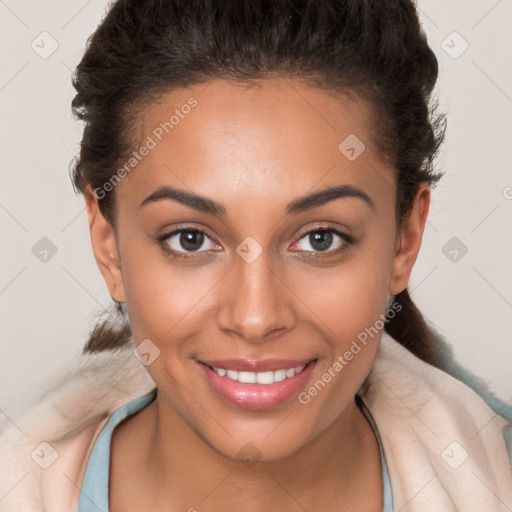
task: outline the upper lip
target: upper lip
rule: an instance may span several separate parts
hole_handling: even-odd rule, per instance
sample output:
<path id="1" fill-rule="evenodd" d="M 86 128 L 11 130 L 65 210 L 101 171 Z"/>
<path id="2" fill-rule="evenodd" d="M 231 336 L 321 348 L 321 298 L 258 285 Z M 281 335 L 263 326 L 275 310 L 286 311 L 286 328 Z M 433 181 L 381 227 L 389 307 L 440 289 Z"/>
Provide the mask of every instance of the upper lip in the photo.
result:
<path id="1" fill-rule="evenodd" d="M 282 369 L 289 369 L 299 367 L 305 365 L 314 359 L 303 359 L 299 360 L 283 359 L 274 359 L 254 360 L 243 358 L 245 359 L 233 359 L 211 360 L 201 360 L 202 363 L 213 368 L 222 368 L 227 370 L 242 371 L 257 372 L 274 371 Z"/>

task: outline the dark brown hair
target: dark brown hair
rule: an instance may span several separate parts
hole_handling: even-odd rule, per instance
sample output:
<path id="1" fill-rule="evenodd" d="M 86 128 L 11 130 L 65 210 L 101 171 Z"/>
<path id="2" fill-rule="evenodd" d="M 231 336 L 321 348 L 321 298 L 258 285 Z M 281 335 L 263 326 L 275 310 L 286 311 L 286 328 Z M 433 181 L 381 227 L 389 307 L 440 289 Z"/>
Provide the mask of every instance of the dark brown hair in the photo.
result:
<path id="1" fill-rule="evenodd" d="M 133 149 L 139 132 L 137 115 L 143 107 L 171 90 L 219 78 L 249 85 L 260 79 L 286 76 L 337 94 L 354 95 L 367 101 L 375 118 L 375 142 L 383 157 L 396 172 L 397 193 L 396 218 L 398 224 L 410 214 L 414 197 L 423 181 L 435 186 L 441 175 L 435 172 L 433 163 L 443 141 L 446 127 L 445 115 L 436 113 L 437 103 L 431 96 L 438 74 L 438 64 L 419 22 L 415 4 L 412 0 L 116 0 L 87 43 L 87 48 L 75 72 L 73 83 L 77 93 L 71 104 L 75 117 L 85 122 L 80 152 L 70 165 L 75 192 L 101 188 L 112 176 Z M 438 363 L 434 334 L 412 301 L 406 289 L 394 298 L 403 308 L 384 325 L 389 334 L 415 354 L 433 365 Z M 116 328 L 109 319 L 96 325 L 83 352 L 109 349 L 127 343 L 131 335 L 124 310 L 119 308 L 122 321 Z M 115 194 L 113 190 L 99 200 L 100 210 L 115 229 Z"/>

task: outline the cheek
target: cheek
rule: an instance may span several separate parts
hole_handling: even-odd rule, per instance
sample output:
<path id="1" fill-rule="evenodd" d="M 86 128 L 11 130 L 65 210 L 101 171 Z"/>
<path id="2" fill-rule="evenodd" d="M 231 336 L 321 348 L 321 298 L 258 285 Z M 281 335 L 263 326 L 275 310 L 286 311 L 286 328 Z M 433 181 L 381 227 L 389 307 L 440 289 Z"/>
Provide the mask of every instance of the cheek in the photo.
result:
<path id="1" fill-rule="evenodd" d="M 158 254 L 159 248 L 149 249 L 141 249 L 128 252 L 127 257 L 123 259 L 126 297 L 131 328 L 136 345 L 147 339 L 151 340 L 149 353 L 156 356 L 145 369 L 176 410 L 185 415 L 187 410 L 195 410 L 197 415 L 201 417 L 201 412 L 185 390 L 189 388 L 184 383 L 190 383 L 190 375 L 196 374 L 192 359 L 196 354 L 198 340 L 204 339 L 204 310 L 208 301 L 207 291 L 213 289 L 216 281 L 212 276 L 213 272 L 203 269 L 199 266 L 187 269 L 183 267 L 179 269 L 165 261 L 165 256 Z M 143 258 L 144 253 L 148 259 Z"/>
<path id="2" fill-rule="evenodd" d="M 321 329 L 337 350 L 341 350 L 349 341 L 357 337 L 359 333 L 374 325 L 386 308 L 387 294 L 391 264 L 389 258 L 372 255 L 372 251 L 358 253 L 344 264 L 328 269 L 312 268 L 297 275 L 293 279 L 293 289 L 310 311 L 310 317 Z"/>
<path id="3" fill-rule="evenodd" d="M 324 358 L 320 362 L 315 381 L 298 396 L 299 401 L 312 418 L 317 419 L 313 429 L 318 432 L 334 421 L 352 400 L 370 371 L 377 353 L 383 325 L 381 315 L 385 313 L 387 301 L 386 274 L 385 268 L 362 265 L 351 266 L 330 275 L 323 280 L 316 280 L 316 287 L 310 287 L 308 306 L 314 311 L 316 327 L 321 329 L 328 343 Z"/>
<path id="4" fill-rule="evenodd" d="M 194 320 L 201 308 L 206 294 L 214 288 L 216 280 L 211 266 L 199 266 L 181 267 L 166 261 L 166 257 L 158 246 L 140 245 L 126 248 L 123 257 L 123 274 L 125 293 L 133 335 L 136 343 L 146 338 L 154 339 L 156 344 L 162 344 L 167 340 L 178 340 L 193 334 L 194 326 L 198 327 Z"/>
<path id="5" fill-rule="evenodd" d="M 329 271 L 322 269 L 302 273 L 303 277 L 294 281 L 294 292 L 303 299 L 309 313 L 310 320 L 323 334 L 329 346 L 324 352 L 325 357 L 319 372 L 330 391 L 324 394 L 324 398 L 317 401 L 317 408 L 324 404 L 327 409 L 320 414 L 335 415 L 357 391 L 371 368 L 377 351 L 383 324 L 382 317 L 385 313 L 387 304 L 387 293 L 391 264 L 391 259 L 384 254 L 369 248 L 345 263 Z M 323 389 L 323 384 L 319 383 L 316 390 L 311 390 L 313 395 Z"/>

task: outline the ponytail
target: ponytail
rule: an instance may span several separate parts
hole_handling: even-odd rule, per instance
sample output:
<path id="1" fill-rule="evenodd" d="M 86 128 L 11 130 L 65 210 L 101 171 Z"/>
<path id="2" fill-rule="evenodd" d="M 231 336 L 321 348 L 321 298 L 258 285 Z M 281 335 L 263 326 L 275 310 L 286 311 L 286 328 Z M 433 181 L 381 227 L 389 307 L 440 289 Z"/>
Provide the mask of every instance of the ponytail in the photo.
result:
<path id="1" fill-rule="evenodd" d="M 98 320 L 93 329 L 89 334 L 89 337 L 82 351 L 84 354 L 116 349 L 130 344 L 132 337 L 131 328 L 125 311 L 116 303 L 115 309 L 107 310 L 105 318 Z"/>
<path id="2" fill-rule="evenodd" d="M 439 340 L 436 334 L 428 325 L 423 315 L 411 299 L 407 288 L 395 296 L 394 301 L 401 306 L 400 313 L 395 315 L 386 322 L 385 327 L 385 331 L 398 342 L 419 358 L 433 366 L 440 367 L 441 361 L 441 349 Z"/>

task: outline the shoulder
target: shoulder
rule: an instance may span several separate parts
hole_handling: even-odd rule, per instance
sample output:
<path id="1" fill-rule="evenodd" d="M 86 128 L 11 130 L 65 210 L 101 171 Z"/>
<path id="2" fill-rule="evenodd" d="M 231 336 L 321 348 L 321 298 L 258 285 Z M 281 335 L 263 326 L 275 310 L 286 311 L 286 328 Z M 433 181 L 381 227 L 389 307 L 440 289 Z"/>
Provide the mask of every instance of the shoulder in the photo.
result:
<path id="1" fill-rule="evenodd" d="M 94 441 L 110 415 L 124 404 L 154 389 L 155 384 L 133 352 L 133 345 L 102 352 L 82 354 L 73 361 L 70 367 L 44 386 L 37 396 L 33 396 L 16 406 L 14 411 L 0 416 L 0 496 L 6 496 L 0 502 L 0 511 L 69 510 L 70 500 L 76 500 L 79 481 Z"/>
<path id="2" fill-rule="evenodd" d="M 444 510 L 480 511 L 482 503 L 488 504 L 487 510 L 499 510 L 503 503 L 512 508 L 512 479 L 511 462 L 507 449 L 506 434 L 512 427 L 511 420 L 493 410 L 481 395 L 460 379 L 428 364 L 413 355 L 384 331 L 379 350 L 368 380 L 368 389 L 362 397 L 375 419 L 383 444 L 392 482 L 394 498 L 403 505 L 413 498 L 418 511 L 435 509 L 434 504 Z"/>

